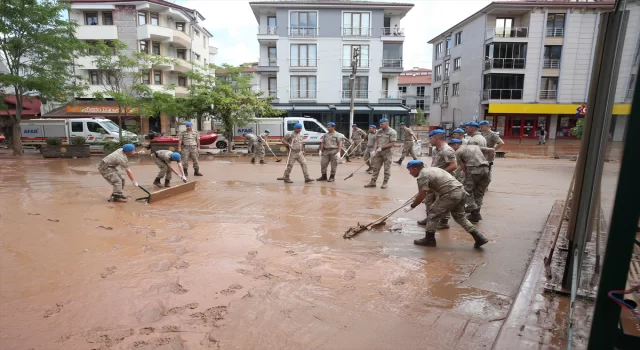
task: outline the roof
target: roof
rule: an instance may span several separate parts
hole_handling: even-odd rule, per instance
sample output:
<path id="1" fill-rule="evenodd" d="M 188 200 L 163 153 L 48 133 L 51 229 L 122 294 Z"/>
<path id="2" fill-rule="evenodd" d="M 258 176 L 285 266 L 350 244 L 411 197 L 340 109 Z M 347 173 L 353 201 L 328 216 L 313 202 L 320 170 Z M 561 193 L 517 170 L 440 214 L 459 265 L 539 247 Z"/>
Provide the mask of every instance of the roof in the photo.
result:
<path id="1" fill-rule="evenodd" d="M 23 96 L 23 103 L 22 116 L 36 116 L 40 115 L 41 111 L 41 101 L 38 97 L 28 96 Z M 16 114 L 16 95 L 4 95 L 4 101 L 8 106 L 8 111 L 11 116 Z M 6 111 L 0 111 L 0 115 L 6 116 Z"/>
<path id="2" fill-rule="evenodd" d="M 449 34 L 455 29 L 471 21 L 487 11 L 499 6 L 507 5 L 511 8 L 556 7 L 570 7 L 575 8 L 586 7 L 590 8 L 599 7 L 609 7 L 613 8 L 615 5 L 615 0 L 607 0 L 592 2 L 580 2 L 565 0 L 516 0 L 512 1 L 495 1 L 486 6 L 460 22 L 456 24 L 437 36 L 428 41 L 428 43 L 433 44 Z"/>
<path id="3" fill-rule="evenodd" d="M 415 75 L 417 76 L 409 75 L 401 75 L 399 76 L 398 77 L 398 85 L 430 85 L 432 82 L 432 75 Z"/>
<path id="4" fill-rule="evenodd" d="M 389 7 L 412 7 L 415 5 L 411 3 L 385 2 L 379 1 L 348 0 L 339 1 L 335 0 L 310 0 L 306 1 L 296 0 L 274 0 L 272 1 L 256 1 L 248 3 L 251 5 L 273 5 L 277 4 L 282 5 L 335 5 L 339 6 L 350 5 L 362 5 L 380 7 L 380 6 Z"/>

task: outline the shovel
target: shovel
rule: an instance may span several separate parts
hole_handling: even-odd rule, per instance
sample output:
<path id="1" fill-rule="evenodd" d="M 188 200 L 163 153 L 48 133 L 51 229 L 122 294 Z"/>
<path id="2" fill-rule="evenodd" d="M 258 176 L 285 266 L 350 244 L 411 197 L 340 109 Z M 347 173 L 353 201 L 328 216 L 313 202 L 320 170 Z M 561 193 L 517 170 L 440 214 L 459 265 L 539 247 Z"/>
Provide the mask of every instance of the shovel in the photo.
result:
<path id="1" fill-rule="evenodd" d="M 283 159 L 279 159 L 272 150 L 267 142 L 260 136 L 261 140 L 265 141 L 265 143 L 267 146 L 267 147 L 272 154 L 276 159 L 276 162 L 281 162 L 282 160 Z"/>
<path id="2" fill-rule="evenodd" d="M 150 199 L 151 195 L 151 193 L 143 187 L 139 185 L 138 186 L 139 188 L 144 191 L 147 195 L 146 197 L 137 198 L 136 201 L 144 200 L 148 203 Z"/>

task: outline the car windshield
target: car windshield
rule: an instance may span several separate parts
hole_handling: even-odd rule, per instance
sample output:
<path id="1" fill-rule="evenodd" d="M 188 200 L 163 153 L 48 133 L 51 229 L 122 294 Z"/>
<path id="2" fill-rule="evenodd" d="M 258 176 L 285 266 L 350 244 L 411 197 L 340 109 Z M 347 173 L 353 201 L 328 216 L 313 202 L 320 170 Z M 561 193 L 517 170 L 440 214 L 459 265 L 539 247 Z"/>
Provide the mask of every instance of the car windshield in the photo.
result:
<path id="1" fill-rule="evenodd" d="M 114 123 L 115 122 L 108 120 L 110 121 L 105 121 L 101 122 L 101 124 L 107 131 L 114 132 L 118 132 L 119 130 L 119 129 L 118 125 Z"/>

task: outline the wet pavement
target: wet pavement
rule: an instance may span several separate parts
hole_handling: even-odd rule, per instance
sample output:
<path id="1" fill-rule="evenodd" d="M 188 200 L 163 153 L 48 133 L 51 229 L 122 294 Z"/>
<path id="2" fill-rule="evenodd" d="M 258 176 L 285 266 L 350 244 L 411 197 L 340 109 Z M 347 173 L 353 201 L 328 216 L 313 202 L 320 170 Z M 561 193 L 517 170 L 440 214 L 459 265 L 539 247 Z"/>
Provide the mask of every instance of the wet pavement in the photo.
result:
<path id="1" fill-rule="evenodd" d="M 575 162 L 562 159 L 498 159 L 483 210 L 484 220 L 477 226 L 492 241 L 482 249 L 473 249 L 473 239 L 454 223 L 450 229 L 437 232 L 438 248 L 415 247 L 411 242 L 425 233 L 415 222 L 424 216 L 424 206 L 406 214 L 401 210 L 380 230 L 363 232 L 350 241 L 341 238 L 346 228 L 370 221 L 395 209 L 417 192 L 415 181 L 403 167 L 393 166 L 389 189 L 363 189 L 369 178 L 362 170 L 347 181 L 342 180 L 361 164 L 356 162 L 339 166 L 336 182 L 305 185 L 298 165 L 292 173 L 293 185 L 274 180 L 285 170 L 284 162 L 253 166 L 245 159 L 203 157 L 196 190 L 152 204 L 106 202 L 111 189 L 95 169 L 100 158 L 57 160 L 29 157 L 1 160 L 0 185 L 0 344 L 3 349 L 186 349 L 214 348 L 261 349 L 490 349 L 520 285 L 541 230 L 555 200 L 564 198 Z M 157 169 L 148 157 L 132 160 L 132 169 L 140 184 L 150 188 Z M 309 157 L 311 176 L 319 177 L 319 158 Z M 127 181 L 126 193 L 134 198 L 144 195 Z"/>

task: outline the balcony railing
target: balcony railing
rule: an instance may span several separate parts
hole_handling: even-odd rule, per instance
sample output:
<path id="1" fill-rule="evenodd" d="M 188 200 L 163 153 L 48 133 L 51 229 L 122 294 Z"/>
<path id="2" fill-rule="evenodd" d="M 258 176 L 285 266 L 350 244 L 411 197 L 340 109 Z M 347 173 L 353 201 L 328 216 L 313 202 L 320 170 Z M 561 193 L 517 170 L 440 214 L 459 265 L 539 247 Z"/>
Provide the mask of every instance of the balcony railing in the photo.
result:
<path id="1" fill-rule="evenodd" d="M 382 62 L 382 67 L 391 68 L 402 68 L 403 66 L 403 60 L 401 59 L 383 59 Z"/>
<path id="2" fill-rule="evenodd" d="M 540 90 L 539 98 L 542 99 L 557 99 L 557 90 Z"/>
<path id="3" fill-rule="evenodd" d="M 369 68 L 370 66 L 370 60 L 366 59 L 359 59 L 357 63 L 357 67 L 365 68 Z M 351 65 L 351 59 L 341 59 L 342 63 L 342 67 L 350 67 Z"/>
<path id="4" fill-rule="evenodd" d="M 444 53 L 442 52 L 436 52 L 436 57 L 435 55 L 436 60 L 441 59 L 444 57 Z"/>
<path id="5" fill-rule="evenodd" d="M 628 89 L 626 94 L 626 98 L 628 99 L 632 99 L 634 97 L 635 89 Z"/>
<path id="6" fill-rule="evenodd" d="M 277 58 L 266 58 L 268 59 L 264 59 L 260 60 L 258 65 L 261 66 L 277 66 Z"/>
<path id="7" fill-rule="evenodd" d="M 564 28 L 547 28 L 546 31 L 546 36 L 549 37 L 563 37 L 564 35 Z"/>
<path id="8" fill-rule="evenodd" d="M 445 52 L 445 57 L 448 56 L 452 55 L 451 54 L 451 48 L 447 48 Z"/>
<path id="9" fill-rule="evenodd" d="M 487 30 L 486 33 L 486 39 L 493 38 L 528 38 L 528 27 L 495 27 Z"/>
<path id="10" fill-rule="evenodd" d="M 490 58 L 485 60 L 485 70 L 494 69 L 524 69 L 526 65 L 526 58 Z"/>
<path id="11" fill-rule="evenodd" d="M 442 75 L 434 75 L 433 77 L 434 81 L 441 81 L 442 79 Z"/>
<path id="12" fill-rule="evenodd" d="M 290 99 L 305 99 L 312 100 L 317 98 L 317 90 L 291 90 L 290 93 Z"/>
<path id="13" fill-rule="evenodd" d="M 442 100 L 441 105 L 448 105 L 448 96 L 443 96 Z"/>
<path id="14" fill-rule="evenodd" d="M 559 69 L 560 67 L 560 59 L 547 59 L 545 58 L 543 62 L 543 68 L 554 69 Z"/>
<path id="15" fill-rule="evenodd" d="M 383 27 L 382 29 L 384 37 L 385 36 L 405 36 L 404 32 L 404 28 L 392 27 Z"/>
<path id="16" fill-rule="evenodd" d="M 522 99 L 523 89 L 485 89 L 483 92 L 483 100 L 493 100 L 497 99 L 512 100 L 518 100 Z"/>
<path id="17" fill-rule="evenodd" d="M 364 37 L 366 38 L 371 37 L 372 28 L 358 27 L 342 27 L 342 36 L 345 37 Z"/>
<path id="18" fill-rule="evenodd" d="M 270 97 L 277 98 L 277 90 L 272 90 L 268 91 L 268 96 Z"/>
<path id="19" fill-rule="evenodd" d="M 406 93 L 404 93 L 399 91 L 381 90 L 380 94 L 380 98 L 385 99 L 401 99 L 405 98 Z"/>
<path id="20" fill-rule="evenodd" d="M 450 75 L 449 72 L 444 72 L 443 77 L 442 75 L 443 80 L 449 80 Z"/>
<path id="21" fill-rule="evenodd" d="M 317 67 L 318 59 L 316 58 L 290 58 L 289 61 L 289 66 L 292 67 L 313 67 L 311 68 Z"/>
<path id="22" fill-rule="evenodd" d="M 263 35 L 277 35 L 277 27 L 275 26 L 269 26 L 265 27 L 259 27 L 258 30 L 258 34 Z"/>
<path id="23" fill-rule="evenodd" d="M 317 37 L 319 28 L 299 27 L 288 27 L 289 35 L 291 37 Z"/>
<path id="24" fill-rule="evenodd" d="M 354 99 L 357 100 L 365 100 L 369 98 L 369 91 L 363 90 L 355 90 L 353 91 Z M 350 99 L 351 97 L 351 91 L 343 91 L 345 90 L 341 91 L 342 99 Z"/>

